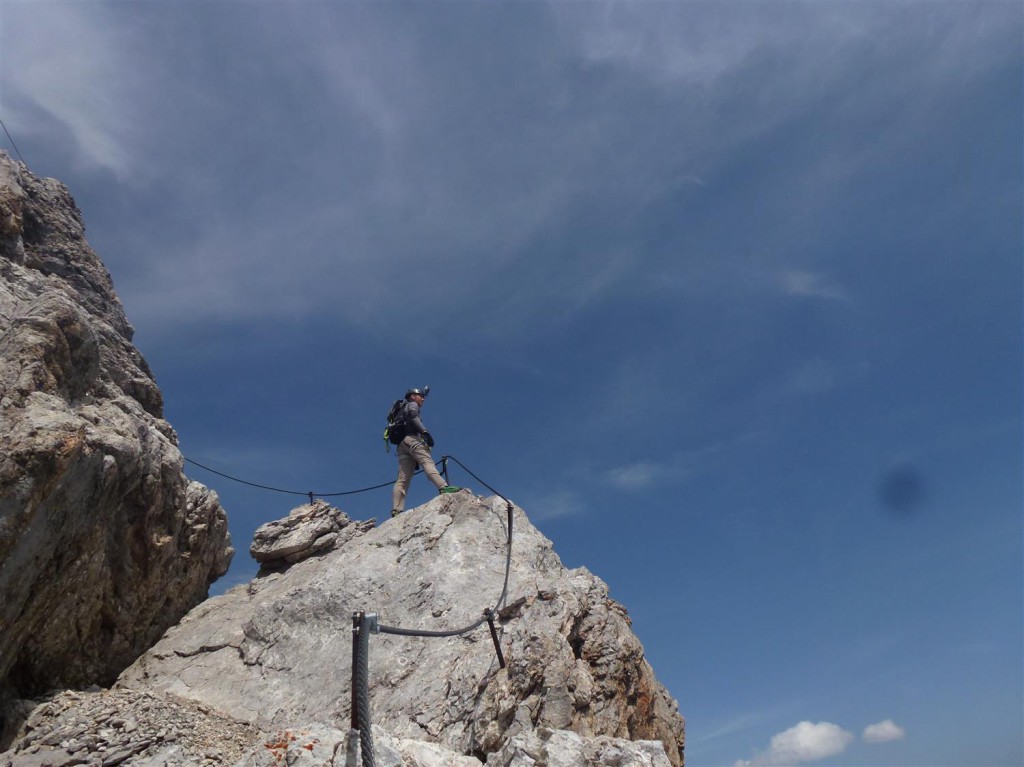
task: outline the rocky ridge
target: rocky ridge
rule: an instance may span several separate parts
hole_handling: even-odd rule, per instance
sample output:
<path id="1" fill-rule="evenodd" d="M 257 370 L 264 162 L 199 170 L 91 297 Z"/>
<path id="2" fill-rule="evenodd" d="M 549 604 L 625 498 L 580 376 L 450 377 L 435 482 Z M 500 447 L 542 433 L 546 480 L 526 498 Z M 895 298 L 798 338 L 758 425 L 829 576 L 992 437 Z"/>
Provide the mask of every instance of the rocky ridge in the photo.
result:
<path id="1" fill-rule="evenodd" d="M 413 629 L 446 630 L 475 623 L 502 591 L 507 553 L 506 504 L 498 497 L 480 498 L 466 491 L 437 498 L 376 528 L 343 523 L 348 535 L 335 548 L 238 587 L 197 607 L 120 677 L 117 685 L 192 698 L 268 732 L 314 722 L 347 723 L 350 714 L 352 613 L 359 611 L 378 614 L 382 624 Z M 513 738 L 543 729 L 574 731 L 580 736 L 662 741 L 672 764 L 682 765 L 683 721 L 674 702 L 654 676 L 622 605 L 609 598 L 607 586 L 584 568 L 565 569 L 547 540 L 515 506 L 508 596 L 496 617 L 507 668 L 500 669 L 486 624 L 464 636 L 437 639 L 376 634 L 370 642 L 370 691 L 374 721 L 397 738 L 429 741 L 487 762 Z"/>
<path id="2" fill-rule="evenodd" d="M 120 677 L 114 690 L 65 694 L 35 709 L 11 751 L 0 755 L 0 767 L 136 765 L 269 767 L 283 764 L 321 767 L 359 764 L 349 738 L 353 612 L 376 610 L 381 624 L 437 631 L 470 624 L 501 593 L 508 561 L 510 590 L 497 616 L 499 640 L 507 665 L 500 669 L 486 624 L 462 636 L 443 638 L 375 634 L 370 637 L 369 694 L 377 765 L 392 767 L 569 767 L 682 767 L 683 719 L 648 665 L 623 607 L 608 597 L 607 587 L 584 568 L 567 570 L 521 509 L 512 507 L 512 554 L 506 561 L 508 508 L 500 498 L 480 498 L 465 491 L 440 498 L 380 526 L 357 522 L 323 502 L 303 506 L 256 537 L 261 541 L 320 540 L 327 518 L 335 529 L 330 547 L 305 547 L 306 556 L 199 605 Z M 227 743 L 207 734 L 222 731 Z"/>
<path id="3" fill-rule="evenodd" d="M 106 269 L 85 240 L 83 220 L 67 189 L 57 181 L 38 178 L 0 151 L 0 706 L 15 699 L 62 687 L 112 683 L 119 673 L 207 594 L 210 583 L 226 571 L 232 555 L 226 517 L 215 493 L 185 477 L 175 432 L 163 418 L 163 398 L 143 357 L 131 343 L 133 333 Z"/>

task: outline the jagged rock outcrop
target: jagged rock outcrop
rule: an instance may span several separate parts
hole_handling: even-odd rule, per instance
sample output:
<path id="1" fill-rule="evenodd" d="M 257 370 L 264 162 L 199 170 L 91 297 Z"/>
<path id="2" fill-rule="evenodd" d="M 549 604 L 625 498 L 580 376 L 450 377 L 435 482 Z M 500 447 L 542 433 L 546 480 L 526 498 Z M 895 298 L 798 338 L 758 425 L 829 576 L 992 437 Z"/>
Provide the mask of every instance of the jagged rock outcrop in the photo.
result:
<path id="1" fill-rule="evenodd" d="M 288 517 L 261 525 L 255 532 L 253 542 L 250 547 L 250 555 L 262 565 L 261 572 L 281 568 L 338 547 L 351 538 L 373 528 L 374 521 L 354 522 L 346 515 L 323 500 L 315 500 L 310 504 L 302 505 L 293 510 Z"/>
<path id="2" fill-rule="evenodd" d="M 352 616 L 356 610 L 377 614 L 382 625 L 442 631 L 475 623 L 501 594 L 506 571 L 506 504 L 498 498 L 482 499 L 464 491 L 436 498 L 424 506 L 374 528 L 343 525 L 354 534 L 334 548 L 202 603 L 119 677 L 118 686 L 192 699 L 268 732 L 320 724 L 343 731 L 348 727 L 351 694 Z M 668 760 L 677 767 L 683 763 L 683 722 L 676 705 L 655 678 L 623 607 L 609 598 L 607 586 L 585 569 L 566 570 L 547 540 L 516 507 L 508 595 L 497 622 L 507 667 L 500 670 L 487 625 L 453 639 L 376 635 L 370 639 L 369 688 L 373 721 L 396 739 L 432 742 L 451 751 L 504 767 L 550 763 L 539 755 L 571 751 L 571 739 L 540 734 L 565 731 L 581 736 L 579 764 L 643 764 L 636 761 L 600 761 L 596 737 L 663 742 Z"/>
<path id="3" fill-rule="evenodd" d="M 144 359 L 131 343 L 133 333 L 106 270 L 85 240 L 82 218 L 66 188 L 52 179 L 41 180 L 0 152 L 0 703 L 63 686 L 112 683 L 119 673 L 207 594 L 209 584 L 226 571 L 232 555 L 225 514 L 215 493 L 185 478 L 175 432 L 162 416 L 162 396 Z"/>

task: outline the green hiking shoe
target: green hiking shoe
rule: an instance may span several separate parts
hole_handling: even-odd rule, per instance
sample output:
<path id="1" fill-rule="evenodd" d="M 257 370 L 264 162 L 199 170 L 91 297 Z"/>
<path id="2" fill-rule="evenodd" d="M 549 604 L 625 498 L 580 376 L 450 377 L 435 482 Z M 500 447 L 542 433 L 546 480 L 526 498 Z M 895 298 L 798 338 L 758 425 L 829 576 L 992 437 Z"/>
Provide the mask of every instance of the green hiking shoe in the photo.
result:
<path id="1" fill-rule="evenodd" d="M 439 494 L 445 494 L 454 493 L 460 491 L 462 488 L 455 486 L 448 485 L 438 490 Z"/>
<path id="2" fill-rule="evenodd" d="M 400 509 L 392 509 L 391 512 L 391 516 L 393 519 L 405 511 L 401 509 Z"/>

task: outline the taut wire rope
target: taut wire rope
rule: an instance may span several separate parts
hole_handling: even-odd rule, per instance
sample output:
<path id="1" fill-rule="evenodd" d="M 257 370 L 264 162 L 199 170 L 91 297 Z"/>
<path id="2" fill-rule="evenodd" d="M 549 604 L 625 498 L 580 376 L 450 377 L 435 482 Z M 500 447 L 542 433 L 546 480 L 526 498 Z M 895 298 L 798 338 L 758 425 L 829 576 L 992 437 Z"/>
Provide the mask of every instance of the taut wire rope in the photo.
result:
<path id="1" fill-rule="evenodd" d="M 14 150 L 22 164 L 27 165 L 18 148 L 2 119 L 0 119 L 0 126 L 10 142 Z"/>
<path id="2" fill-rule="evenodd" d="M 393 481 L 383 483 L 369 487 L 346 491 L 326 493 L 320 493 L 312 491 L 300 491 L 280 488 L 256 483 L 233 476 L 216 470 L 189 458 L 183 455 L 183 459 L 188 463 L 234 482 L 265 490 L 286 494 L 305 496 L 314 496 L 323 498 L 350 495 L 374 490 L 393 485 Z M 417 468 L 416 474 L 423 470 Z"/>

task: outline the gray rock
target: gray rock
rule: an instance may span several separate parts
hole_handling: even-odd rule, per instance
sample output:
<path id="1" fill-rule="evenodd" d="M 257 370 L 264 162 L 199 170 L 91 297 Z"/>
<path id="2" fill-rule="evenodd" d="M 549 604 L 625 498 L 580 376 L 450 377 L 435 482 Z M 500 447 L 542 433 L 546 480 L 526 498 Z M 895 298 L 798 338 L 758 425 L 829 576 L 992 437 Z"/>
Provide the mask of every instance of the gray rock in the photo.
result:
<path id="1" fill-rule="evenodd" d="M 284 764 L 294 767 L 344 767 L 348 764 L 361 765 L 362 761 L 357 738 L 350 743 L 349 734 L 316 722 L 308 726 L 280 731 L 264 739 L 237 762 L 235 767 L 277 767 Z M 384 728 L 374 725 L 372 729 L 373 734 L 375 763 L 377 767 L 481 767 L 481 762 L 475 758 L 457 754 L 436 744 L 413 740 L 393 738 Z"/>
<path id="2" fill-rule="evenodd" d="M 11 749 L 0 755 L 0 767 L 28 767 L 49 765 L 98 764 L 105 765 L 128 764 L 139 767 L 225 767 L 233 763 L 260 741 L 263 734 L 251 726 L 220 714 L 201 704 L 174 696 L 127 690 L 101 691 L 94 692 L 66 691 L 36 706 L 23 725 Z"/>
<path id="3" fill-rule="evenodd" d="M 487 763 L 489 767 L 670 767 L 670 761 L 660 741 L 632 741 L 604 736 L 585 738 L 572 731 L 540 729 L 517 735 L 505 743 L 499 751 L 488 758 Z"/>
<path id="4" fill-rule="evenodd" d="M 374 527 L 375 520 L 354 523 L 347 515 L 322 500 L 316 500 L 312 503 L 297 507 L 285 519 L 272 521 L 261 526 L 256 530 L 250 549 L 250 555 L 268 570 L 292 564 L 336 548 L 351 538 Z"/>
<path id="5" fill-rule="evenodd" d="M 66 188 L 54 180 L 38 178 L 0 152 L 0 705 L 56 688 L 109 682 L 207 594 L 209 584 L 226 571 L 232 555 L 225 514 L 215 494 L 184 476 L 175 432 L 163 418 L 162 396 L 144 359 L 131 343 L 132 331 L 104 266 L 88 246 L 80 214 Z M 12 709 L 4 719 L 9 729 Z"/>
<path id="6" fill-rule="evenodd" d="M 375 763 L 379 767 L 480 767 L 485 764 L 489 767 L 670 767 L 670 762 L 660 741 L 632 741 L 604 736 L 585 738 L 574 732 L 544 728 L 514 736 L 497 752 L 488 756 L 485 763 L 474 757 L 458 754 L 437 744 L 419 740 L 396 738 L 380 726 L 372 727 Z M 350 742 L 350 734 L 318 723 L 275 733 L 263 739 L 240 759 L 233 767 L 275 767 L 285 763 L 291 767 L 342 767 L 362 764 L 357 732 Z"/>
<path id="7" fill-rule="evenodd" d="M 380 624 L 412 629 L 448 630 L 476 623 L 502 592 L 506 557 L 506 507 L 499 498 L 480 499 L 465 491 L 442 497 L 373 529 L 359 528 L 335 549 L 234 589 L 197 607 L 119 678 L 118 685 L 189 697 L 269 732 L 318 722 L 341 729 L 348 728 L 351 691 L 352 615 L 357 611 L 379 614 Z M 573 731 L 580 736 L 662 741 L 672 765 L 682 765 L 683 721 L 674 702 L 654 676 L 623 607 L 609 598 L 607 586 L 585 569 L 567 570 L 521 509 L 515 508 L 509 592 L 496 622 L 507 667 L 500 670 L 486 623 L 459 637 L 429 638 L 381 634 L 370 637 L 369 685 L 373 721 L 397 738 L 434 742 L 454 752 L 481 758 L 501 751 L 510 740 L 542 728 Z"/>

